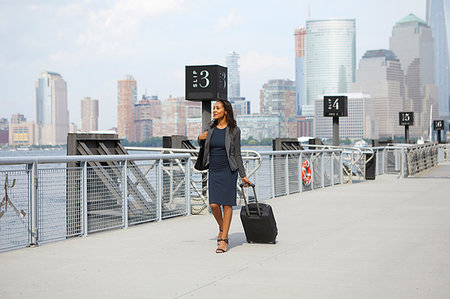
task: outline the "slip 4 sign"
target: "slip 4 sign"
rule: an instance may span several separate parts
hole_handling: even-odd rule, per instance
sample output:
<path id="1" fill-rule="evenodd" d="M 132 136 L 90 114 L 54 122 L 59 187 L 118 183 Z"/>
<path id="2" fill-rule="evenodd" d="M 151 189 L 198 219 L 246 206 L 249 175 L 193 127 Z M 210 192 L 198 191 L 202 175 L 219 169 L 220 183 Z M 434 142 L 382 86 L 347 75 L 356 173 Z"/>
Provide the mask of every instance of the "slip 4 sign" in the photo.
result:
<path id="1" fill-rule="evenodd" d="M 323 117 L 346 117 L 348 116 L 348 112 L 347 103 L 348 99 L 347 96 L 324 96 L 324 101 L 323 105 L 324 111 Z"/>
<path id="2" fill-rule="evenodd" d="M 219 99 L 227 99 L 227 68 L 219 65 L 198 65 L 196 66 L 186 66 L 185 77 L 186 75 L 186 100 L 197 101 L 215 101 Z"/>

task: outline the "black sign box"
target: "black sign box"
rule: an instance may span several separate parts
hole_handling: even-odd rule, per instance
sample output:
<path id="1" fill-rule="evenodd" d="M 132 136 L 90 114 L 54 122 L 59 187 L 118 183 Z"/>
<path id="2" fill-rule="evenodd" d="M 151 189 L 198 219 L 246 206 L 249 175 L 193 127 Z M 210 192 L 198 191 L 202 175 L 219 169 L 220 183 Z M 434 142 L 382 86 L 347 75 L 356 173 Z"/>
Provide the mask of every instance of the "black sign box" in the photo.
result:
<path id="1" fill-rule="evenodd" d="M 433 123 L 433 129 L 436 130 L 444 130 L 444 120 L 434 120 Z"/>
<path id="2" fill-rule="evenodd" d="M 186 78 L 186 100 L 197 101 L 215 101 L 219 99 L 227 99 L 227 68 L 219 65 L 201 65 L 197 66 L 186 66 L 186 70 L 185 74 Z"/>
<path id="3" fill-rule="evenodd" d="M 399 125 L 402 126 L 406 126 L 406 125 L 410 126 L 414 125 L 414 112 L 399 112 Z"/>
<path id="4" fill-rule="evenodd" d="M 323 105 L 324 113 L 324 117 L 347 117 L 348 115 L 348 108 L 347 104 L 348 100 L 347 96 L 324 96 L 324 101 Z"/>

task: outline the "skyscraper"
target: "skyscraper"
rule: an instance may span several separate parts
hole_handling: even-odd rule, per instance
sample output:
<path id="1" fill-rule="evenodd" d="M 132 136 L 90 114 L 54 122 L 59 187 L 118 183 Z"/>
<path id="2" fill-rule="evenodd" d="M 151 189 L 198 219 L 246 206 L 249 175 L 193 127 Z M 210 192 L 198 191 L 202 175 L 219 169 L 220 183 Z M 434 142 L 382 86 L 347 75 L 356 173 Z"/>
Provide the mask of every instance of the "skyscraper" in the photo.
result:
<path id="1" fill-rule="evenodd" d="M 287 79 L 282 79 L 278 80 L 269 80 L 260 91 L 260 113 L 264 115 L 277 115 L 281 117 L 280 135 L 283 137 L 288 137 L 288 122 L 290 118 L 295 117 L 296 113 L 295 104 L 295 85 L 294 81 Z"/>
<path id="2" fill-rule="evenodd" d="M 410 136 L 418 137 L 420 136 L 427 137 L 429 133 L 430 121 L 430 109 L 432 104 L 433 110 L 433 117 L 438 117 L 438 90 L 434 83 L 434 44 L 431 29 L 425 22 L 413 14 L 411 14 L 397 22 L 393 28 L 392 35 L 390 39 L 390 48 L 400 61 L 403 70 L 405 75 L 405 102 L 404 107 L 405 111 L 411 111 L 415 112 L 415 122 L 414 126 L 410 127 Z"/>
<path id="3" fill-rule="evenodd" d="M 305 74 L 306 96 L 307 113 L 303 110 L 303 115 L 310 113 L 314 108 L 314 101 L 321 95 L 326 93 L 329 94 L 346 93 L 351 91 L 351 86 L 355 79 L 356 57 L 355 32 L 355 19 L 331 19 L 329 20 L 309 20 L 306 22 L 305 49 Z"/>
<path id="4" fill-rule="evenodd" d="M 306 27 L 301 27 L 296 29 L 294 35 L 295 39 L 295 77 L 296 99 L 296 114 L 301 116 L 302 112 L 302 106 L 306 104 L 305 81 L 305 43 Z"/>
<path id="5" fill-rule="evenodd" d="M 450 1 L 446 0 L 427 0 L 427 23 L 431 28 L 434 39 L 435 73 L 434 71 L 435 79 L 434 77 L 435 83 L 439 90 L 439 114 L 442 116 L 450 116 L 450 88 L 449 51 L 448 44 L 450 31 L 448 27 L 450 23 Z"/>
<path id="6" fill-rule="evenodd" d="M 234 52 L 229 52 L 226 57 L 226 65 L 228 69 L 228 99 L 240 97 L 240 77 L 239 66 L 238 61 L 240 57 L 239 54 L 233 51 Z"/>
<path id="7" fill-rule="evenodd" d="M 38 133 L 37 139 L 39 144 L 44 145 L 49 145 L 66 144 L 67 140 L 67 136 L 69 129 L 69 113 L 67 109 L 67 85 L 61 75 L 53 72 L 43 71 L 39 77 L 35 84 L 35 95 L 36 99 L 35 106 L 35 116 Z"/>
<path id="8" fill-rule="evenodd" d="M 98 105 L 98 100 L 92 99 L 89 97 L 85 97 L 85 98 L 81 100 L 81 109 L 82 127 L 82 131 L 84 132 L 97 131 L 98 129 L 98 118 L 99 114 Z"/>
<path id="9" fill-rule="evenodd" d="M 360 61 L 358 69 L 356 73 L 356 80 L 353 86 L 353 91 L 369 94 L 374 103 L 375 115 L 377 122 L 380 137 L 386 137 L 403 136 L 405 130 L 398 125 L 398 113 L 403 110 L 405 92 L 404 81 L 404 75 L 399 60 L 392 51 L 381 49 L 379 50 L 370 50 L 366 52 Z"/>
<path id="10" fill-rule="evenodd" d="M 137 102 L 137 83 L 135 79 L 130 75 L 126 75 L 124 79 L 118 81 L 118 111 L 117 116 L 118 120 L 117 127 L 119 138 L 124 138 L 130 141 L 135 141 L 134 116 L 134 112 L 133 110 L 134 106 Z"/>

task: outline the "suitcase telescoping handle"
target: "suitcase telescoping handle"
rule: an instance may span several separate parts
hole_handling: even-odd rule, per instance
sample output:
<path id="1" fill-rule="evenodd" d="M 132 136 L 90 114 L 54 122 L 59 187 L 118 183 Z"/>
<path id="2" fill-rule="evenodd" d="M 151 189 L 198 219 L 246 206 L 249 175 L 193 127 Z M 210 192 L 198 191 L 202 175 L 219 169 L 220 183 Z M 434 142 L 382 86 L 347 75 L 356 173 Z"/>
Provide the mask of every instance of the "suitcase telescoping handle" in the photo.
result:
<path id="1" fill-rule="evenodd" d="M 245 195 L 244 188 L 243 190 L 244 185 L 245 184 L 241 183 L 239 185 L 241 189 L 242 194 L 244 201 L 246 209 L 247 216 L 250 216 L 250 213 L 247 200 Z M 252 184 L 248 184 L 252 187 L 255 199 L 258 215 L 259 216 L 261 216 L 262 215 L 256 193 L 255 188 L 255 184 L 251 183 Z M 248 186 L 247 184 L 246 186 Z"/>

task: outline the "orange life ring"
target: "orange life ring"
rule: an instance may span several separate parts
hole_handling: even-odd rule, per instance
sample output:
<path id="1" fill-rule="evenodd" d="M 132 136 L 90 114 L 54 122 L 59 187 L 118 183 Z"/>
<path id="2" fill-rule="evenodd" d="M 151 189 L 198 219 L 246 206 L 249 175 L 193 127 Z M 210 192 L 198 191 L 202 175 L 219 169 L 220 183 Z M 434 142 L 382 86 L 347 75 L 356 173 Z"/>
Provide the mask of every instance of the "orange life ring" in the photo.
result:
<path id="1" fill-rule="evenodd" d="M 303 184 L 307 186 L 310 185 L 311 181 L 311 169 L 310 164 L 308 160 L 305 160 L 302 164 L 302 178 Z"/>

